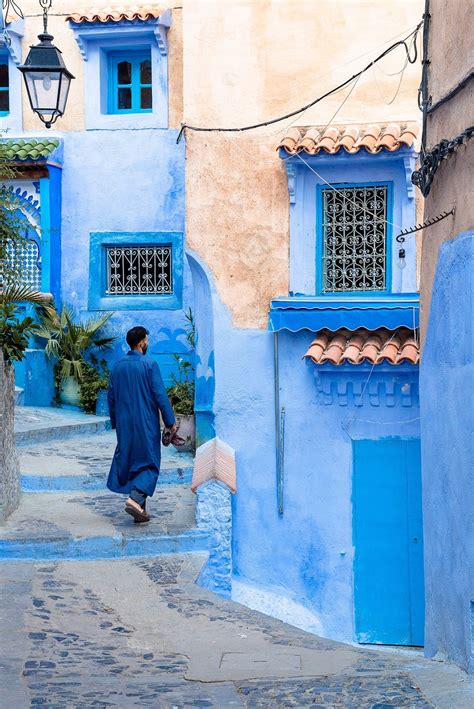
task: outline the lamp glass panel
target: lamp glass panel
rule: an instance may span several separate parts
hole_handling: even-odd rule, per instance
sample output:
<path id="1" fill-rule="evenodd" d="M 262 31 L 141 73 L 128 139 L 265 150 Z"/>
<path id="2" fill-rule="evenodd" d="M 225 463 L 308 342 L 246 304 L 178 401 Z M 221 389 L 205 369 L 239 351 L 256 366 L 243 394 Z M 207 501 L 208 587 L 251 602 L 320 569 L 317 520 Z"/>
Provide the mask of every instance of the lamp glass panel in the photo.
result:
<path id="1" fill-rule="evenodd" d="M 61 78 L 61 72 L 47 71 L 26 71 L 25 76 L 33 109 L 36 110 L 42 109 L 46 111 L 52 111 L 57 109 L 59 95 Z"/>
<path id="2" fill-rule="evenodd" d="M 62 115 L 64 114 L 70 86 L 71 80 L 69 76 L 63 75 L 60 86 L 60 92 L 58 104 L 58 109 Z"/>

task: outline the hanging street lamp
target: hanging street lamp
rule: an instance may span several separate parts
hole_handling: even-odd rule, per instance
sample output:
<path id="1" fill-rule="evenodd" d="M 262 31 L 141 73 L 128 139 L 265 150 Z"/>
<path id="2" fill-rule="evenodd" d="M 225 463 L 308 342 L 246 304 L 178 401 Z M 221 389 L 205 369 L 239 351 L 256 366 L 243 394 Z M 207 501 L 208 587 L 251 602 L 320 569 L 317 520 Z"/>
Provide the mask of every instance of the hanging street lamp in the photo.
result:
<path id="1" fill-rule="evenodd" d="M 52 4 L 52 0 L 39 0 L 40 5 L 43 9 L 43 33 L 37 36 L 41 43 L 32 46 L 24 63 L 19 68 L 23 75 L 31 107 L 48 129 L 54 124 L 56 120 L 64 114 L 71 81 L 74 77 L 65 66 L 60 50 L 52 44 L 53 36 L 49 34 L 47 26 L 48 18 L 47 14 Z"/>

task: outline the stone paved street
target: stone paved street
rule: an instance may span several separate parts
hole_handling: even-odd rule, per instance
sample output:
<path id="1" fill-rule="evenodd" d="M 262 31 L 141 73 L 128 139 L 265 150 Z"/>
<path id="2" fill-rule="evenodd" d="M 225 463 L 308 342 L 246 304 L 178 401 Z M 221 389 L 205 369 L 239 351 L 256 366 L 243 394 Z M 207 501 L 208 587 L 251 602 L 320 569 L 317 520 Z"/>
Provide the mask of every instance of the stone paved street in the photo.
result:
<path id="1" fill-rule="evenodd" d="M 474 689 L 462 672 L 442 663 L 425 660 L 418 651 L 401 652 L 349 646 L 319 638 L 208 592 L 195 583 L 206 557 L 205 537 L 195 525 L 194 498 L 189 489 L 191 458 L 166 451 L 159 488 L 150 506 L 155 521 L 138 529 L 123 512 L 123 499 L 104 490 L 104 481 L 114 444 L 114 434 L 100 431 L 70 438 L 70 432 L 56 431 L 57 439 L 44 441 L 35 437 L 35 444 L 20 448 L 24 490 L 22 505 L 0 529 L 1 597 L 0 706 L 15 709 L 31 707 L 77 708 L 130 706 L 183 709 L 188 707 L 241 708 L 272 707 L 372 707 L 473 707 Z"/>

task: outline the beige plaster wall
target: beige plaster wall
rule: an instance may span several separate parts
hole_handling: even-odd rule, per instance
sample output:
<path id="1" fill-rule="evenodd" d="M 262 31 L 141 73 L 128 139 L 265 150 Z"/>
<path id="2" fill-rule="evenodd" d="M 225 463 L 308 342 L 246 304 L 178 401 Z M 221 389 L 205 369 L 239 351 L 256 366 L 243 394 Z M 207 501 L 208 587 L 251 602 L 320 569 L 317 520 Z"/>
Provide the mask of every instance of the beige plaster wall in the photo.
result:
<path id="1" fill-rule="evenodd" d="M 72 83 L 65 116 L 57 122 L 57 129 L 63 131 L 84 130 L 84 92 L 83 71 L 84 61 L 74 38 L 74 34 L 65 19 L 70 14 L 91 7 L 95 9 L 119 6 L 136 6 L 140 3 L 112 3 L 108 0 L 95 0 L 89 4 L 73 2 L 73 0 L 59 0 L 54 3 L 49 15 L 48 29 L 54 37 L 54 44 L 61 50 L 67 67 L 76 78 Z M 160 2 L 156 6 L 172 9 L 173 23 L 168 33 L 169 45 L 168 67 L 169 71 L 169 119 L 170 127 L 179 127 L 182 117 L 182 11 L 180 3 L 164 4 Z M 42 29 L 42 16 L 37 0 L 22 0 L 21 4 L 25 17 L 25 35 L 23 41 L 23 59 L 27 54 L 29 46 L 38 42 L 37 36 Z M 25 90 L 23 90 L 23 129 L 37 133 L 42 132 L 42 126 L 38 118 L 31 112 Z"/>
<path id="2" fill-rule="evenodd" d="M 423 0 L 395 0 L 387 4 L 372 0 L 261 0 L 183 0 L 184 71 L 184 114 L 187 124 L 216 127 L 244 125 L 279 116 L 309 102 L 363 67 L 398 35 L 415 27 L 423 12 Z M 400 76 L 387 76 L 402 69 L 405 55 L 401 49 L 386 59 L 380 69 L 370 71 L 363 77 L 341 107 L 348 89 L 289 122 L 242 134 L 187 133 L 186 187 L 187 191 L 187 242 L 207 263 L 213 273 L 221 297 L 238 327 L 265 327 L 270 298 L 288 292 L 289 213 L 285 171 L 274 148 L 288 125 L 316 125 L 420 119 L 416 101 L 421 65 L 407 66 L 396 99 L 388 105 L 396 93 Z"/>
<path id="3" fill-rule="evenodd" d="M 428 323 L 432 286 L 437 264 L 439 249 L 444 241 L 474 227 L 474 190 L 473 186 L 474 148 L 472 139 L 467 145 L 458 149 L 456 153 L 441 163 L 436 173 L 430 192 L 425 201 L 424 219 L 434 217 L 455 207 L 455 214 L 423 232 L 423 245 L 421 267 L 421 328 L 423 341 Z M 435 103 L 468 74 L 473 65 L 472 29 L 474 21 L 474 3 L 463 0 L 431 0 L 430 7 L 431 18 L 430 27 L 429 57 L 430 61 L 428 79 L 429 92 Z M 463 90 L 428 117 L 427 128 L 427 148 L 432 147 L 444 138 L 453 138 L 473 123 L 474 85 L 472 81 Z"/>
<path id="4" fill-rule="evenodd" d="M 474 3 L 470 0 L 430 0 L 430 30 L 429 57 L 431 61 L 429 74 L 430 92 L 434 103 L 453 88 L 459 80 L 469 73 L 474 64 L 474 44 L 472 40 L 474 23 Z"/>

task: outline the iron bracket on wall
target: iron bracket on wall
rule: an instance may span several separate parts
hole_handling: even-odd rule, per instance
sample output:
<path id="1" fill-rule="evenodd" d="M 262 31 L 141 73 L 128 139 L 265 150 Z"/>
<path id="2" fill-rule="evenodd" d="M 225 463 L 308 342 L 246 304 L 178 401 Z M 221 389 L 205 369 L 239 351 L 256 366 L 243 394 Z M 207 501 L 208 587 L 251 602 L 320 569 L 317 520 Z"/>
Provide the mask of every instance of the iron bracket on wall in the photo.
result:
<path id="1" fill-rule="evenodd" d="M 425 197 L 429 194 L 432 183 L 441 161 L 456 151 L 459 146 L 467 142 L 474 134 L 474 126 L 470 126 L 464 130 L 455 137 L 451 139 L 443 139 L 428 152 L 423 155 L 419 169 L 413 172 L 411 180 L 420 190 Z"/>

